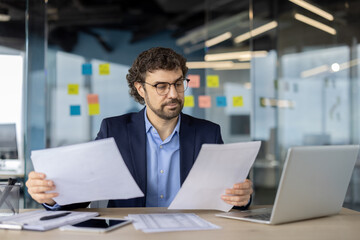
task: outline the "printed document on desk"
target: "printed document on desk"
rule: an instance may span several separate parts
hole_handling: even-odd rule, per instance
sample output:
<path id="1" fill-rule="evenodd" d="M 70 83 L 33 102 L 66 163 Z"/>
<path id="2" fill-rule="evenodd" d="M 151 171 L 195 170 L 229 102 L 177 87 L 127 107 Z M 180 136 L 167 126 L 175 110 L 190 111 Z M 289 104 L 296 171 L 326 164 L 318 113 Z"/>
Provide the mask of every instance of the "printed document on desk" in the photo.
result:
<path id="1" fill-rule="evenodd" d="M 136 183 L 123 160 L 119 151 L 113 138 L 107 139 L 99 140 L 86 143 L 56 148 L 42 150 L 32 151 L 31 157 L 35 171 L 46 174 L 46 178 L 54 181 L 56 188 L 54 191 L 59 193 L 59 196 L 53 199 L 60 205 L 83 202 L 112 199 L 127 199 L 145 196 Z"/>
<path id="2" fill-rule="evenodd" d="M 228 212 L 233 206 L 226 203 L 221 199 L 221 195 L 225 194 L 225 189 L 232 188 L 235 183 L 244 182 L 257 155 L 260 147 L 261 142 L 250 142 L 226 144 L 203 144 L 199 154 L 190 172 L 178 193 L 170 205 L 168 209 L 204 209 L 219 210 Z"/>
<path id="3" fill-rule="evenodd" d="M 141 230 L 146 233 L 162 232 L 179 231 L 207 230 L 220 229 L 220 227 L 207 221 L 192 213 L 162 213 L 158 214 L 129 214 L 127 219 L 133 220 L 134 229 Z"/>

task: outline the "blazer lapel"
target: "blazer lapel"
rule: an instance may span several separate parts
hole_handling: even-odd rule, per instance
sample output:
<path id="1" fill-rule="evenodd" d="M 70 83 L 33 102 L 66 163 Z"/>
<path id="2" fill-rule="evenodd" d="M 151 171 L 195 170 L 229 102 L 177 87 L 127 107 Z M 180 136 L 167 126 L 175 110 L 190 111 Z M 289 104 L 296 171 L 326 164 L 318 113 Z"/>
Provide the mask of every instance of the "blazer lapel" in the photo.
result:
<path id="1" fill-rule="evenodd" d="M 180 179 L 181 185 L 182 185 L 186 178 L 195 161 L 194 157 L 195 147 L 195 141 L 196 131 L 195 127 L 191 124 L 191 120 L 188 116 L 181 113 L 180 134 L 179 132 L 180 140 Z"/>
<path id="2" fill-rule="evenodd" d="M 146 194 L 147 165 L 146 158 L 146 133 L 145 129 L 144 108 L 138 113 L 133 115 L 132 120 L 128 123 L 127 128 L 127 132 L 129 141 L 130 151 L 131 152 L 133 168 L 135 173 L 135 180 L 140 188 L 143 192 L 146 197 Z"/>

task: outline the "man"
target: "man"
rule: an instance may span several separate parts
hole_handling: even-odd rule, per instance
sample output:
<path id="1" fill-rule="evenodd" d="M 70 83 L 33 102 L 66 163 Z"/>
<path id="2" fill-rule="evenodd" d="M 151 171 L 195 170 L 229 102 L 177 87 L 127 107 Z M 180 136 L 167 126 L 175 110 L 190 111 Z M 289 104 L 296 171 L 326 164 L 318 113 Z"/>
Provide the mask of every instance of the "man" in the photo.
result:
<path id="1" fill-rule="evenodd" d="M 188 70 L 185 58 L 170 49 L 157 47 L 148 50 L 140 54 L 133 64 L 126 76 L 131 94 L 137 102 L 147 105 L 140 112 L 104 119 L 96 139 L 113 137 L 128 168 L 138 185 L 144 193 L 145 197 L 123 200 L 109 200 L 108 207 L 165 207 L 169 206 L 188 174 L 196 159 L 203 143 L 212 143 L 223 144 L 220 131 L 220 126 L 209 121 L 195 118 L 185 114 L 181 113 L 184 102 L 184 94 L 189 80 L 185 78 Z M 32 198 L 51 210 L 85 207 L 90 203 L 84 203 L 61 206 L 57 205 L 53 199 L 59 193 L 46 193 L 56 189 L 53 181 L 47 180 L 45 174 L 41 173 L 31 172 L 26 185 Z M 225 195 L 219 197 L 229 204 L 245 208 L 249 205 L 252 192 L 252 184 L 249 179 L 242 183 L 237 183 L 230 189 L 224 189 Z M 188 196 L 192 198 L 197 196 Z"/>

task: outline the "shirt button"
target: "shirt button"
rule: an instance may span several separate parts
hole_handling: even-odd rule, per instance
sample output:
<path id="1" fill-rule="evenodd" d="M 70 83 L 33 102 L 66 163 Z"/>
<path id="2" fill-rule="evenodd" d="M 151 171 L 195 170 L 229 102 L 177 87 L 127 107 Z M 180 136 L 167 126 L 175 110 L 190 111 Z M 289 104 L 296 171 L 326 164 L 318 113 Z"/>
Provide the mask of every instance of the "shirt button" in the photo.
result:
<path id="1" fill-rule="evenodd" d="M 160 149 L 164 148 L 162 147 L 164 146 L 160 145 Z"/>
<path id="2" fill-rule="evenodd" d="M 164 170 L 160 170 L 160 173 L 164 173 Z"/>
<path id="3" fill-rule="evenodd" d="M 160 195 L 160 197 L 162 200 L 164 196 L 162 195 Z"/>

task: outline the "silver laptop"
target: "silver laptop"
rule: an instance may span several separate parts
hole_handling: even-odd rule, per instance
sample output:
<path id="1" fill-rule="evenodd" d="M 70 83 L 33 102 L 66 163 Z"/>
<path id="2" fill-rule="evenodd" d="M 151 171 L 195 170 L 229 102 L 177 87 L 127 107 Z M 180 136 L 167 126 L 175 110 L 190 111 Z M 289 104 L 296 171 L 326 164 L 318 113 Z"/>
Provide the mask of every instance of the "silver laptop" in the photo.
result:
<path id="1" fill-rule="evenodd" d="M 272 208 L 266 208 L 244 211 L 235 211 L 219 214 L 215 216 L 268 224 L 278 224 L 308 219 L 337 214 L 341 209 L 357 158 L 359 150 L 359 145 L 343 145 L 341 146 L 317 146 L 295 147 L 289 149 L 287 155 L 274 204 Z"/>

